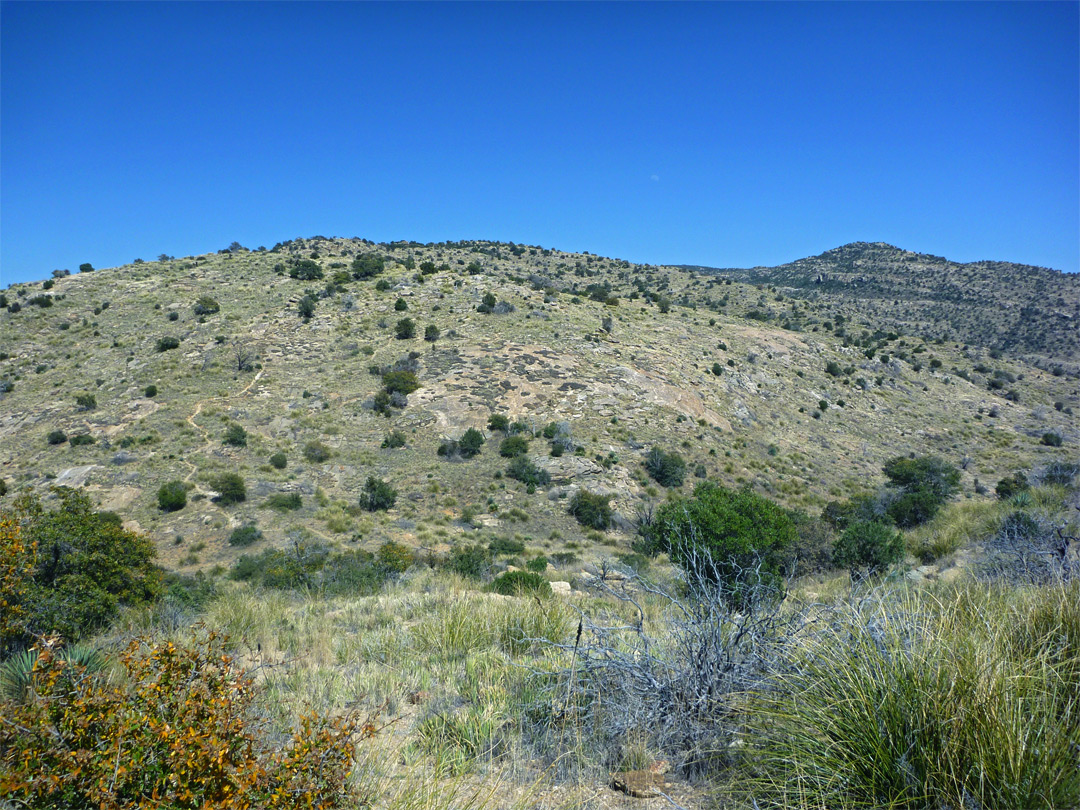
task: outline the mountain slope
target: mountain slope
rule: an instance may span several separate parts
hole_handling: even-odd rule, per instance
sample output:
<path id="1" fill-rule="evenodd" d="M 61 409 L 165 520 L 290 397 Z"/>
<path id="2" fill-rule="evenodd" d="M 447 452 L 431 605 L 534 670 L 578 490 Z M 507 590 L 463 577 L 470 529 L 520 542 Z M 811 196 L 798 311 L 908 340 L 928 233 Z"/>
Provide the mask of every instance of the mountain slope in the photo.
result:
<path id="1" fill-rule="evenodd" d="M 942 337 L 1011 352 L 1046 365 L 1056 362 L 1080 363 L 1080 277 L 1044 268 L 1003 262 L 984 261 L 962 264 L 936 256 L 905 251 L 887 244 L 857 242 L 777 267 L 742 269 L 695 268 L 756 284 L 776 285 L 792 296 L 819 302 L 837 302 L 884 327 L 933 339 Z"/>
<path id="2" fill-rule="evenodd" d="M 596 557 L 628 550 L 634 517 L 666 496 L 641 465 L 651 447 L 680 453 L 689 465 L 683 492 L 701 476 L 762 491 L 793 507 L 810 510 L 881 483 L 881 464 L 892 455 L 934 453 L 962 466 L 968 496 L 1017 469 L 1031 469 L 1074 452 L 1080 436 L 1070 410 L 1080 406 L 1074 380 L 972 347 L 882 333 L 870 323 L 835 318 L 834 306 L 803 302 L 720 277 L 528 246 L 489 242 L 373 244 L 364 240 L 314 237 L 255 251 L 241 249 L 110 269 L 9 288 L 0 318 L 0 473 L 12 493 L 57 484 L 84 486 L 104 506 L 153 537 L 165 564 L 189 571 L 230 564 L 240 551 L 227 543 L 232 529 L 256 524 L 271 546 L 302 539 L 375 548 L 389 538 L 436 552 L 504 536 L 546 550 Z M 492 414 L 523 422 L 530 431 L 558 430 L 576 450 L 553 456 L 550 441 L 538 434 L 529 445 L 530 461 L 550 474 L 551 484 L 531 487 L 508 476 L 509 460 L 498 453 L 503 433 L 486 427 Z M 579 487 L 610 495 L 619 519 L 611 532 L 587 532 L 567 514 L 567 501 Z M 415 370 L 420 388 L 379 413 L 383 370 Z M 471 426 L 483 430 L 488 440 L 474 460 L 448 461 L 437 450 Z M 370 513 L 359 507 L 365 484 L 372 477 L 388 481 L 399 493 L 393 510 Z M 221 473 L 237 473 L 246 483 L 247 500 L 230 506 L 213 501 Z M 176 479 L 189 487 L 186 507 L 172 513 L 158 509 L 157 488 Z M 1047 431 L 1064 437 L 1061 449 L 1041 443 Z M 238 425 L 246 436 L 243 446 L 224 442 Z M 308 295 L 313 313 L 305 320 L 298 309 Z M 416 324 L 413 336 L 401 335 L 405 317 Z M 280 451 L 287 459 L 283 469 L 269 462 Z"/>

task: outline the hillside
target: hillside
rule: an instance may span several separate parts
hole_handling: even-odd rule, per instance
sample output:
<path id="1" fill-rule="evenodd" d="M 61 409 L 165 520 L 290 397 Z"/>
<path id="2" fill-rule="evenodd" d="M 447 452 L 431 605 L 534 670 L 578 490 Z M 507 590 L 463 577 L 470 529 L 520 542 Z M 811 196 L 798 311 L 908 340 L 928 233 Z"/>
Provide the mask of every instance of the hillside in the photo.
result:
<path id="1" fill-rule="evenodd" d="M 910 252 L 886 244 L 857 242 L 779 266 L 747 269 L 692 268 L 750 283 L 774 286 L 793 297 L 822 304 L 833 303 L 881 327 L 931 339 L 944 338 L 1009 352 L 1048 368 L 1064 363 L 1074 372 L 1080 363 L 1080 277 L 1044 268 L 998 261 L 959 263 L 937 256 Z"/>
<path id="2" fill-rule="evenodd" d="M 484 242 L 375 244 L 364 240 L 314 237 L 256 250 L 234 248 L 196 257 L 142 262 L 8 288 L 0 317 L 0 473 L 10 493 L 60 484 L 85 487 L 96 501 L 154 539 L 164 565 L 189 572 L 230 566 L 240 551 L 227 543 L 233 529 L 254 524 L 274 547 L 302 537 L 334 546 L 376 548 L 391 539 L 435 553 L 500 537 L 588 558 L 628 551 L 636 515 L 654 507 L 667 493 L 641 466 L 650 448 L 680 453 L 687 465 L 683 492 L 704 476 L 734 486 L 747 485 L 792 507 L 817 512 L 827 501 L 876 487 L 886 458 L 910 453 L 939 455 L 963 468 L 963 493 L 976 498 L 1007 473 L 1074 456 L 1080 433 L 1073 413 L 1080 405 L 1075 376 L 1055 374 L 960 334 L 960 314 L 977 298 L 966 322 L 976 331 L 988 309 L 1015 320 L 991 346 L 1013 340 L 1047 369 L 1076 359 L 1075 282 L 1041 269 L 1029 279 L 1004 264 L 957 265 L 880 246 L 850 246 L 780 268 L 743 271 L 742 280 L 522 245 Z M 513 479 L 498 448 L 506 433 L 487 427 L 494 414 L 533 433 L 527 456 L 551 481 L 538 487 Z M 617 522 L 606 533 L 583 529 L 566 511 L 569 499 L 579 488 L 611 496 Z M 398 493 L 392 510 L 369 512 L 358 505 L 369 477 L 387 481 Z M 487 438 L 475 459 L 439 456 L 441 443 L 461 438 L 470 427 Z M 415 373 L 420 387 L 387 405 L 378 396 L 393 369 Z M 158 489 L 173 480 L 187 487 L 186 507 L 168 513 L 159 508 Z M 230 505 L 215 501 L 223 472 L 242 477 L 247 499 Z M 919 338 L 937 310 L 958 342 Z M 880 328 L 900 300 L 912 318 Z M 1063 438 L 1062 448 L 1041 442 L 1047 432 Z M 902 269 L 909 280 L 890 293 Z M 956 277 L 935 285 L 945 268 Z M 567 452 L 552 454 L 553 436 Z"/>

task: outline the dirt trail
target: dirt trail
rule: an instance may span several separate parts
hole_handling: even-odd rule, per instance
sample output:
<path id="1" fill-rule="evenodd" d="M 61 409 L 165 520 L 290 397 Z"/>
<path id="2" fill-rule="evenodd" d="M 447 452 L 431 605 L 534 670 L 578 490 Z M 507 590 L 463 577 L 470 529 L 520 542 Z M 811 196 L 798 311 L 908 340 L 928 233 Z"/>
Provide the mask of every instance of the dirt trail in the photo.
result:
<path id="1" fill-rule="evenodd" d="M 201 433 L 204 439 L 204 445 L 193 453 L 206 453 L 214 443 L 208 431 L 204 429 L 195 421 L 206 403 L 212 400 L 222 400 L 228 397 L 210 397 L 196 402 L 194 410 L 186 420 L 191 427 Z M 254 385 L 262 376 L 264 370 L 259 370 L 250 382 L 234 396 L 242 396 L 248 393 Z M 198 469 L 196 465 L 185 458 L 179 460 L 189 467 L 189 472 L 183 481 L 188 484 L 196 473 Z"/>

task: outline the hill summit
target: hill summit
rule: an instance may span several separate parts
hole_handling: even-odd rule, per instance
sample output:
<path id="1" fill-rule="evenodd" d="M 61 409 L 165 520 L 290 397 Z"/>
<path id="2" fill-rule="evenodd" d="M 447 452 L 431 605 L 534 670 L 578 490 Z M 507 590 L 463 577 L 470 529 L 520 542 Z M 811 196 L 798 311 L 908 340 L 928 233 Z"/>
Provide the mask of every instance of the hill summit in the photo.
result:
<path id="1" fill-rule="evenodd" d="M 953 262 L 943 257 L 907 251 L 885 243 L 856 242 L 780 266 L 745 269 L 693 268 L 750 283 L 775 286 L 791 295 L 808 301 L 837 303 L 864 318 L 904 333 L 958 341 L 1014 353 L 1046 367 L 1059 361 L 1080 362 L 1080 276 L 1040 267 L 999 261 Z"/>

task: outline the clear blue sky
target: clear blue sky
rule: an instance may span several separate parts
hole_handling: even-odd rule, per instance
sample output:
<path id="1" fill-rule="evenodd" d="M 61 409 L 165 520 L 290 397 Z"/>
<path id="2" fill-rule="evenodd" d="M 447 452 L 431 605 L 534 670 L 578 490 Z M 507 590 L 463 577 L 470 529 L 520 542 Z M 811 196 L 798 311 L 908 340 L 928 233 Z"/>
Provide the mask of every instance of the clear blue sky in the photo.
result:
<path id="1" fill-rule="evenodd" d="M 1001 259 L 1077 271 L 1080 260 L 1080 3 L 763 3 L 677 4 L 73 3 L 3 2 L 0 19 L 0 287 L 89 261 L 96 267 L 218 250 L 235 240 L 250 248 L 312 234 L 434 241 L 480 238 L 520 242 L 646 262 L 742 266 L 783 263 L 855 240 L 882 241 L 959 260 Z"/>

